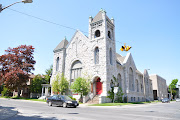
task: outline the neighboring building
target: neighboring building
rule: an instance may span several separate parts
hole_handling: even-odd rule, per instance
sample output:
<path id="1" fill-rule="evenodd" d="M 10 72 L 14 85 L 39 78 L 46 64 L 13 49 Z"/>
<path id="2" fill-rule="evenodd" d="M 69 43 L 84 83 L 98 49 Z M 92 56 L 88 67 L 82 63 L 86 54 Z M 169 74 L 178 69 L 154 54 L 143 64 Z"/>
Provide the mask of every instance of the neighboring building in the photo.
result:
<path id="1" fill-rule="evenodd" d="M 87 38 L 84 34 L 77 30 L 72 38 L 69 42 L 65 39 L 60 42 L 54 50 L 54 54 L 53 71 L 50 84 L 52 83 L 56 75 L 59 73 L 61 74 L 64 73 L 65 77 L 70 80 L 70 84 L 72 84 L 76 78 L 82 76 L 86 73 L 91 76 L 92 76 L 91 81 L 91 93 L 94 97 L 98 98 L 100 103 L 111 102 L 106 96 L 109 94 L 107 93 L 111 88 L 111 83 L 114 75 L 117 78 L 119 85 L 122 89 L 124 93 L 124 98 L 129 102 L 146 101 L 153 100 L 152 82 L 149 77 L 147 70 L 145 70 L 143 74 L 137 70 L 137 69 L 132 56 L 129 52 L 126 56 L 122 56 L 116 53 L 115 27 L 114 19 L 109 19 L 104 10 L 102 10 L 93 18 L 89 16 L 89 34 Z M 78 96 L 74 95 L 73 97 Z"/>
<path id="2" fill-rule="evenodd" d="M 176 90 L 175 88 L 176 92 L 176 95 L 172 97 L 176 98 L 180 98 L 180 81 L 179 84 L 178 83 Z"/>
<path id="3" fill-rule="evenodd" d="M 173 99 L 179 98 L 179 88 L 175 88 L 176 93 L 174 97 L 173 95 Z"/>
<path id="4" fill-rule="evenodd" d="M 20 96 L 23 97 L 29 98 L 30 96 L 30 87 L 32 80 L 35 76 L 34 74 L 30 74 L 28 81 L 26 82 L 26 86 L 23 88 L 21 90 Z M 18 92 L 14 90 L 13 92 L 13 96 L 17 96 L 18 94 Z"/>
<path id="5" fill-rule="evenodd" d="M 167 89 L 166 80 L 158 75 L 154 74 L 156 75 L 150 75 L 150 78 L 152 81 L 153 90 L 154 100 L 160 100 L 164 98 L 167 98 L 168 97 L 168 93 Z"/>

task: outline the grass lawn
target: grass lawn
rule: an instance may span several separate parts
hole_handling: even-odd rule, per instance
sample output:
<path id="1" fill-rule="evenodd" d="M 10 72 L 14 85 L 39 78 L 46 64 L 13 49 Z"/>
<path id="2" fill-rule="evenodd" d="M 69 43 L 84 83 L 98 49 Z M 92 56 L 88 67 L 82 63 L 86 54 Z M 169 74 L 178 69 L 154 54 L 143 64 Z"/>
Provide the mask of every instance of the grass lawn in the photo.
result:
<path id="1" fill-rule="evenodd" d="M 134 102 L 130 103 L 108 103 L 96 104 L 92 104 L 88 106 L 115 106 L 128 105 L 137 104 L 141 104 L 152 103 L 150 102 Z"/>
<path id="2" fill-rule="evenodd" d="M 91 104 L 88 106 L 115 106 L 126 105 L 133 104 L 131 103 L 103 103 L 101 104 Z"/>

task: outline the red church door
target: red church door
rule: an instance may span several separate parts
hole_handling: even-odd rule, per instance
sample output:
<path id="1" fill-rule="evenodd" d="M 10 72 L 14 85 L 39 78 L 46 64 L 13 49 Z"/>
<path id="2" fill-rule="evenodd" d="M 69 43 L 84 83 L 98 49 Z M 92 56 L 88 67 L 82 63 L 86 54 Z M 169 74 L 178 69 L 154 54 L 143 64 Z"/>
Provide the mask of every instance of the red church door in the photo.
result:
<path id="1" fill-rule="evenodd" d="M 102 93 L 102 83 L 100 82 L 100 78 L 98 78 L 96 82 L 96 94 L 98 95 Z"/>

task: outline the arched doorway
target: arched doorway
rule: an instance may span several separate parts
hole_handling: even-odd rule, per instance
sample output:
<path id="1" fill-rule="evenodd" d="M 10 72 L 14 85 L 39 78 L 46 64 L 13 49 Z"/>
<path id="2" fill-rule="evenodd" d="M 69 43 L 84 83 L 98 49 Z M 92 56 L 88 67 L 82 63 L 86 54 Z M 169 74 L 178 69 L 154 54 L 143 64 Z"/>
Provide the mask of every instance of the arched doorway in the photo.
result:
<path id="1" fill-rule="evenodd" d="M 102 93 L 102 82 L 100 80 L 102 79 L 98 78 L 97 77 L 96 86 L 96 94 L 99 95 Z"/>

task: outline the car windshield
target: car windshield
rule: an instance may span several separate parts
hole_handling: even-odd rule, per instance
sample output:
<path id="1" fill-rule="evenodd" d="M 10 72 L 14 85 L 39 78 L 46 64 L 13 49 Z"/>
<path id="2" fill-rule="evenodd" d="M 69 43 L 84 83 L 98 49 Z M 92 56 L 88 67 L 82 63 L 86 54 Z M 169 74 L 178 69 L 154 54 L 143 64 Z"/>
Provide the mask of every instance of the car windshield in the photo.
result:
<path id="1" fill-rule="evenodd" d="M 73 100 L 69 97 L 64 95 L 61 96 L 62 99 L 71 101 Z"/>
<path id="2" fill-rule="evenodd" d="M 164 98 L 163 100 L 168 100 L 168 98 Z"/>

